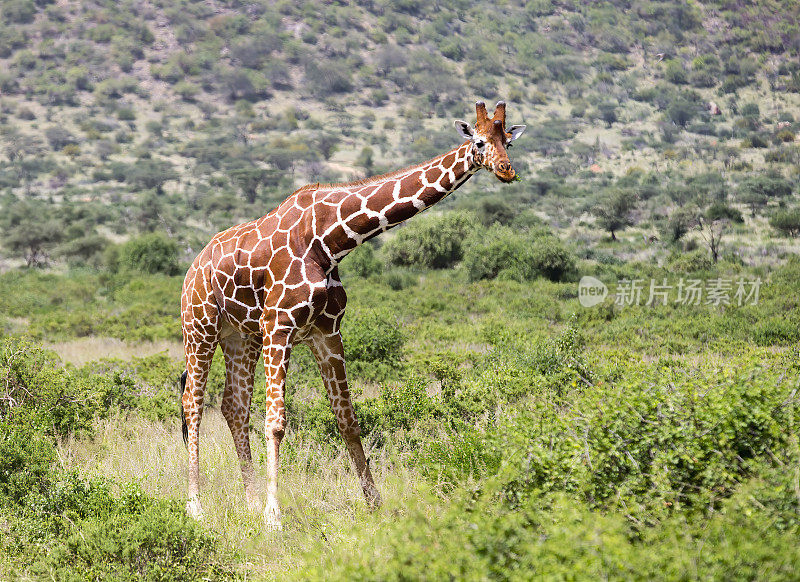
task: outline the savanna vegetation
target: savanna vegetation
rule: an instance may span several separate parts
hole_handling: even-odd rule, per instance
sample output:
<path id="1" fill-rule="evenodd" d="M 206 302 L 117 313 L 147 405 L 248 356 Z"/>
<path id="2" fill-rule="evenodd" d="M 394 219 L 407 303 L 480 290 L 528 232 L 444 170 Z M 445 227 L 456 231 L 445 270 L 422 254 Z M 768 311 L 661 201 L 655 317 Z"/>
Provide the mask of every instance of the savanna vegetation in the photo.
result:
<path id="1" fill-rule="evenodd" d="M 796 256 L 800 219 L 795 124 L 800 98 L 798 6 L 791 1 L 733 2 L 403 2 L 73 1 L 8 0 L 0 11 L 0 579 L 55 580 L 346 579 L 388 580 L 625 579 L 793 580 L 800 565 L 800 410 L 800 262 Z M 225 379 L 221 355 L 212 364 L 202 433 L 203 523 L 184 516 L 186 457 L 180 434 L 177 378 L 181 371 L 179 301 L 182 271 L 215 231 L 267 212 L 301 183 L 362 177 L 431 157 L 459 143 L 451 119 L 472 119 L 472 101 L 508 100 L 510 121 L 529 126 L 510 154 L 523 179 L 507 186 L 480 175 L 431 211 L 354 252 L 340 266 L 350 303 L 343 328 L 349 375 L 368 455 L 385 503 L 374 513 L 367 512 L 310 352 L 295 349 L 286 390 L 289 424 L 280 462 L 284 531 L 267 532 L 260 514 L 247 511 L 231 438 L 218 410 Z M 262 476 L 264 379 L 257 375 L 253 408 L 254 456 Z M 587 308 L 577 282 L 587 274 L 606 284 L 609 295 Z"/>

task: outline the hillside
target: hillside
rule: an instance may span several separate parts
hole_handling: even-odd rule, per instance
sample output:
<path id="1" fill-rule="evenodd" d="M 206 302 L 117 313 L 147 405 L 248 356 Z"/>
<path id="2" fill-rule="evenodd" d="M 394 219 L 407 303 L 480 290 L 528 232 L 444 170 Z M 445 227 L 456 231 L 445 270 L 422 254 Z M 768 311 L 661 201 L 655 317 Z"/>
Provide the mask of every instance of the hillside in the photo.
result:
<path id="1" fill-rule="evenodd" d="M 0 116 L 3 156 L 0 166 L 5 254 L 12 263 L 100 262 L 104 247 L 140 233 L 163 230 L 187 247 L 187 259 L 218 229 L 266 213 L 296 187 L 306 182 L 351 179 L 426 159 L 459 142 L 451 120 L 474 117 L 473 101 L 507 99 L 510 119 L 529 127 L 512 156 L 525 181 L 502 190 L 484 175 L 447 204 L 475 209 L 482 197 L 496 190 L 517 213 L 531 207 L 563 235 L 593 219 L 593 207 L 622 179 L 624 188 L 637 190 L 635 220 L 644 234 L 655 235 L 676 207 L 696 203 L 703 208 L 715 197 L 742 207 L 755 196 L 747 232 L 760 231 L 777 205 L 791 208 L 797 191 L 795 117 L 800 105 L 799 8 L 795 2 L 620 2 L 428 3 L 419 1 L 348 3 L 284 2 L 11 0 L 3 3 L 0 30 Z M 766 173 L 788 184 L 789 195 L 754 195 L 740 184 Z M 25 237 L 30 215 L 53 230 L 49 236 Z M 757 256 L 759 241 L 743 235 L 741 242 Z M 717 104 L 721 115 L 710 115 L 709 102 Z"/>

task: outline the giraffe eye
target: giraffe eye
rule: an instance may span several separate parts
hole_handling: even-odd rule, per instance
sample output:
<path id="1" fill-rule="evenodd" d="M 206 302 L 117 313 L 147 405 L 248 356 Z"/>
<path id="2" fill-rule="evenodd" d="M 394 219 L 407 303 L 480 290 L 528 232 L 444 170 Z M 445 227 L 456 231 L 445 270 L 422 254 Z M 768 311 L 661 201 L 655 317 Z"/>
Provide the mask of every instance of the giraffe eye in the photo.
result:
<path id="1" fill-rule="evenodd" d="M 484 147 L 485 143 L 482 141 L 476 141 L 475 143 L 476 147 L 480 149 Z"/>

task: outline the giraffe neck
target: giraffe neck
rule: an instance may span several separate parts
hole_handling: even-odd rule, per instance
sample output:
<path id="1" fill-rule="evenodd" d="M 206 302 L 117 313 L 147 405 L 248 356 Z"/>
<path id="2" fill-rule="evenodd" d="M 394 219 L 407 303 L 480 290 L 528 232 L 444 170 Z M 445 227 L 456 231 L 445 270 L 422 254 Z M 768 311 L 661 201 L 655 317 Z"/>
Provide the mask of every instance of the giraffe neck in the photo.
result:
<path id="1" fill-rule="evenodd" d="M 330 206 L 325 197 L 319 199 L 325 202 L 323 215 L 316 231 L 323 233 L 322 241 L 333 266 L 359 245 L 435 204 L 458 188 L 479 170 L 473 157 L 471 143 L 465 142 L 461 146 L 419 165 L 384 176 L 356 183 L 333 187 L 330 195 L 336 199 L 335 207 Z"/>

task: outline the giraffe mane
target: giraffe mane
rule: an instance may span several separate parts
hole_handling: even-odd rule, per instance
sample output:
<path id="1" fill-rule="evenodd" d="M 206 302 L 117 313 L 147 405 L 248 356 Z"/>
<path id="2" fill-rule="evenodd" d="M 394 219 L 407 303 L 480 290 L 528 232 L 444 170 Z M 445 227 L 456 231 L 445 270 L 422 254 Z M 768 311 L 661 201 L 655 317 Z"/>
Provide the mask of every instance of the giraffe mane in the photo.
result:
<path id="1" fill-rule="evenodd" d="M 311 183 L 300 187 L 296 192 L 311 190 L 322 190 L 354 187 L 372 184 L 408 173 L 427 165 L 448 155 L 450 151 L 425 161 L 386 173 L 369 177 L 348 182 L 320 183 Z"/>

